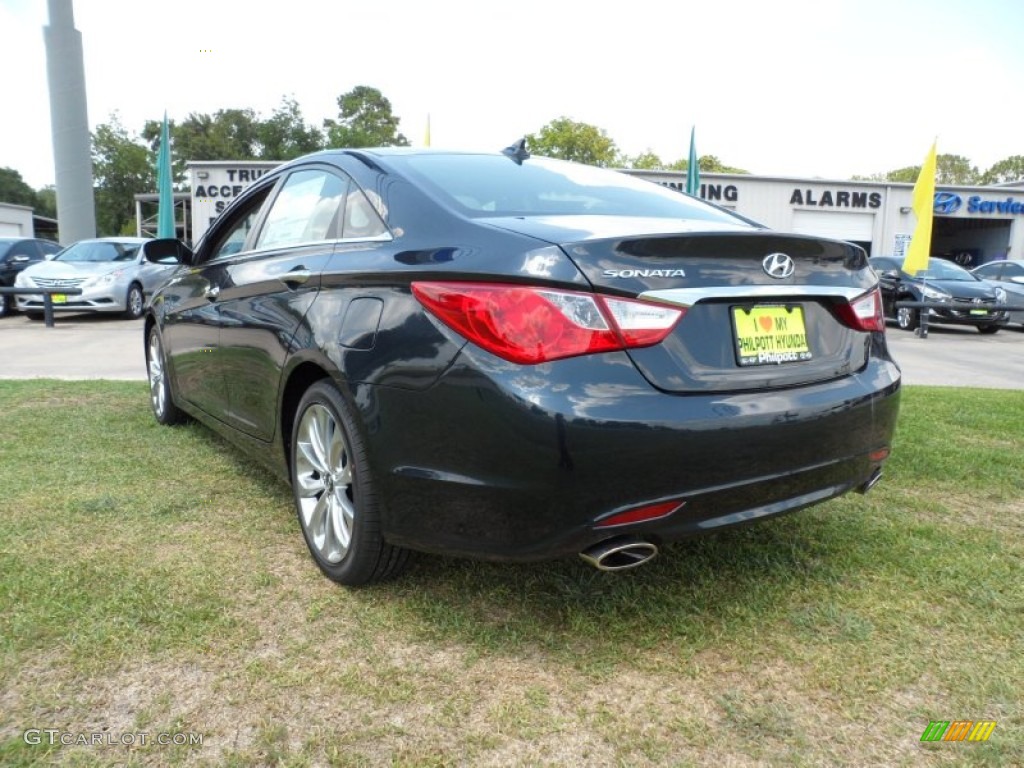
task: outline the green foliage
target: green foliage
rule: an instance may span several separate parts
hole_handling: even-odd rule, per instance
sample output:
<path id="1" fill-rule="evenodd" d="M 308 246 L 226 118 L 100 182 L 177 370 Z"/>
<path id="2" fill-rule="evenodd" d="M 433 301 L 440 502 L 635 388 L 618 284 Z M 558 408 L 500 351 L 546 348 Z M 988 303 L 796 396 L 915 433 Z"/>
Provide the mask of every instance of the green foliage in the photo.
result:
<path id="1" fill-rule="evenodd" d="M 950 185 L 972 185 L 986 183 L 976 167 L 971 165 L 970 160 L 962 156 L 950 154 L 939 154 L 936 158 L 936 183 Z M 884 181 L 906 183 L 916 183 L 921 171 L 921 164 L 901 168 L 882 173 L 878 173 L 867 176 L 854 176 L 853 180 Z"/>
<path id="2" fill-rule="evenodd" d="M 393 115 L 390 101 L 376 88 L 361 85 L 338 97 L 339 117 L 337 121 L 330 119 L 323 121 L 326 132 L 326 146 L 333 147 L 409 146 L 408 139 L 398 131 L 399 118 Z"/>
<path id="3" fill-rule="evenodd" d="M 666 168 L 660 157 L 649 149 L 635 157 L 631 158 L 627 156 L 622 157 L 620 163 L 622 167 L 643 170 L 662 170 Z"/>
<path id="4" fill-rule="evenodd" d="M 92 156 L 96 203 L 97 231 L 100 236 L 106 236 L 135 233 L 135 217 L 134 194 L 155 189 L 155 170 L 149 150 L 137 137 L 130 136 L 119 120 L 118 115 L 113 113 L 109 123 L 99 125 L 92 137 Z"/>
<path id="5" fill-rule="evenodd" d="M 576 122 L 567 117 L 560 117 L 547 124 L 536 134 L 530 134 L 526 136 L 528 148 L 532 154 L 562 159 L 602 167 L 614 166 L 618 157 L 618 151 L 613 140 L 608 137 L 604 130 L 585 123 Z"/>
<path id="6" fill-rule="evenodd" d="M 699 167 L 702 172 L 742 174 L 749 174 L 750 172 L 746 170 L 726 165 L 719 160 L 717 156 L 708 154 L 700 156 L 698 161 Z"/>
<path id="7" fill-rule="evenodd" d="M 257 124 L 257 134 L 260 158 L 266 160 L 289 160 L 322 149 L 324 145 L 324 137 L 318 128 L 306 124 L 298 104 L 293 98 L 283 98 L 281 104 L 268 119 Z"/>
<path id="8" fill-rule="evenodd" d="M 0 168 L 0 202 L 16 205 L 32 207 L 36 206 L 36 192 L 23 179 L 19 171 L 12 168 Z"/>
<path id="9" fill-rule="evenodd" d="M 1013 182 L 1024 179 L 1024 155 L 1015 155 L 997 162 L 981 176 L 980 184 L 993 184 Z"/>
<path id="10" fill-rule="evenodd" d="M 49 185 L 44 187 L 36 192 L 36 200 L 35 213 L 40 216 L 57 219 L 56 189 L 54 185 Z"/>

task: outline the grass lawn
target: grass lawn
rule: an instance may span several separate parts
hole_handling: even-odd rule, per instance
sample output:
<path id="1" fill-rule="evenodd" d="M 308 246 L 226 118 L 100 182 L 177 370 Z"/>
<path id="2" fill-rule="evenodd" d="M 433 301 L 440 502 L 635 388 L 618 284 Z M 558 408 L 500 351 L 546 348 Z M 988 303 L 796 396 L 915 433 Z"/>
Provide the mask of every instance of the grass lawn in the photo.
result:
<path id="1" fill-rule="evenodd" d="M 1024 392 L 906 387 L 896 445 L 882 482 L 869 496 L 852 495 L 787 517 L 666 547 L 652 564 L 631 573 L 604 575 L 573 559 L 538 565 L 499 565 L 421 556 L 397 582 L 352 592 L 323 579 L 307 554 L 287 489 L 200 426 L 161 428 L 151 418 L 145 383 L 6 381 L 0 383 L 0 492 L 0 764 L 301 766 L 584 765 L 1024 765 Z M 930 720 L 993 720 L 998 724 L 987 742 L 920 742 Z"/>

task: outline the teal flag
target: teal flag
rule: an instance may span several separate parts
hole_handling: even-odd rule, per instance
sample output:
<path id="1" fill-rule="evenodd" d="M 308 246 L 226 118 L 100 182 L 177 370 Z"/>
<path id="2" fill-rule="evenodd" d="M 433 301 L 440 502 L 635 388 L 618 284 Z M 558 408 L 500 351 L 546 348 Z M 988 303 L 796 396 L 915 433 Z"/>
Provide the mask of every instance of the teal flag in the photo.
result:
<path id="1" fill-rule="evenodd" d="M 699 180 L 699 164 L 695 144 L 695 127 L 692 127 L 687 173 L 686 192 L 693 196 L 699 196 L 700 181 Z"/>
<path id="2" fill-rule="evenodd" d="M 172 168 L 168 124 L 165 111 L 161 132 L 157 161 L 158 214 L 157 221 L 157 238 L 176 238 L 176 233 L 172 179 Z"/>

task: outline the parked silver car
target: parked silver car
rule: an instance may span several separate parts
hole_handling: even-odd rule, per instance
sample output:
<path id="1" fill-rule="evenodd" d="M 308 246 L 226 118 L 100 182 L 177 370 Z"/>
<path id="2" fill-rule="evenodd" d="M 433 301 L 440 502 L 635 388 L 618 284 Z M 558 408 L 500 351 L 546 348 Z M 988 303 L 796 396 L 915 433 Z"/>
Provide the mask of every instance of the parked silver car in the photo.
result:
<path id="1" fill-rule="evenodd" d="M 974 275 L 1004 289 L 1007 295 L 1007 303 L 1015 307 L 1024 307 L 1024 259 L 998 260 L 986 263 L 971 270 Z M 1017 310 L 1009 312 L 1009 322 L 1024 325 L 1024 310 Z"/>
<path id="2" fill-rule="evenodd" d="M 121 313 L 130 318 L 141 317 L 148 298 L 164 281 L 175 268 L 175 263 L 153 263 L 145 259 L 145 249 L 151 239 L 134 237 L 114 237 L 82 240 L 64 249 L 51 260 L 35 264 L 21 271 L 15 281 L 16 288 L 81 289 L 81 295 L 52 292 L 52 303 L 54 311 L 97 312 Z M 17 296 L 18 309 L 32 317 L 41 317 L 44 309 L 44 295 L 29 295 Z"/>

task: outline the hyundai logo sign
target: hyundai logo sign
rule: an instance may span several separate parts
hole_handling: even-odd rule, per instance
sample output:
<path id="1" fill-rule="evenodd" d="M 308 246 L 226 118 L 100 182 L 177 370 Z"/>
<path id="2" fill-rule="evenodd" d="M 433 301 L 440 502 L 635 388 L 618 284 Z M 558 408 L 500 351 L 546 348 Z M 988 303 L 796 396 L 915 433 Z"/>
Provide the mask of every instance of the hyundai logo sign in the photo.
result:
<path id="1" fill-rule="evenodd" d="M 934 195 L 933 210 L 935 214 L 951 215 L 960 209 L 962 205 L 962 198 L 957 194 L 950 192 L 936 192 Z"/>

